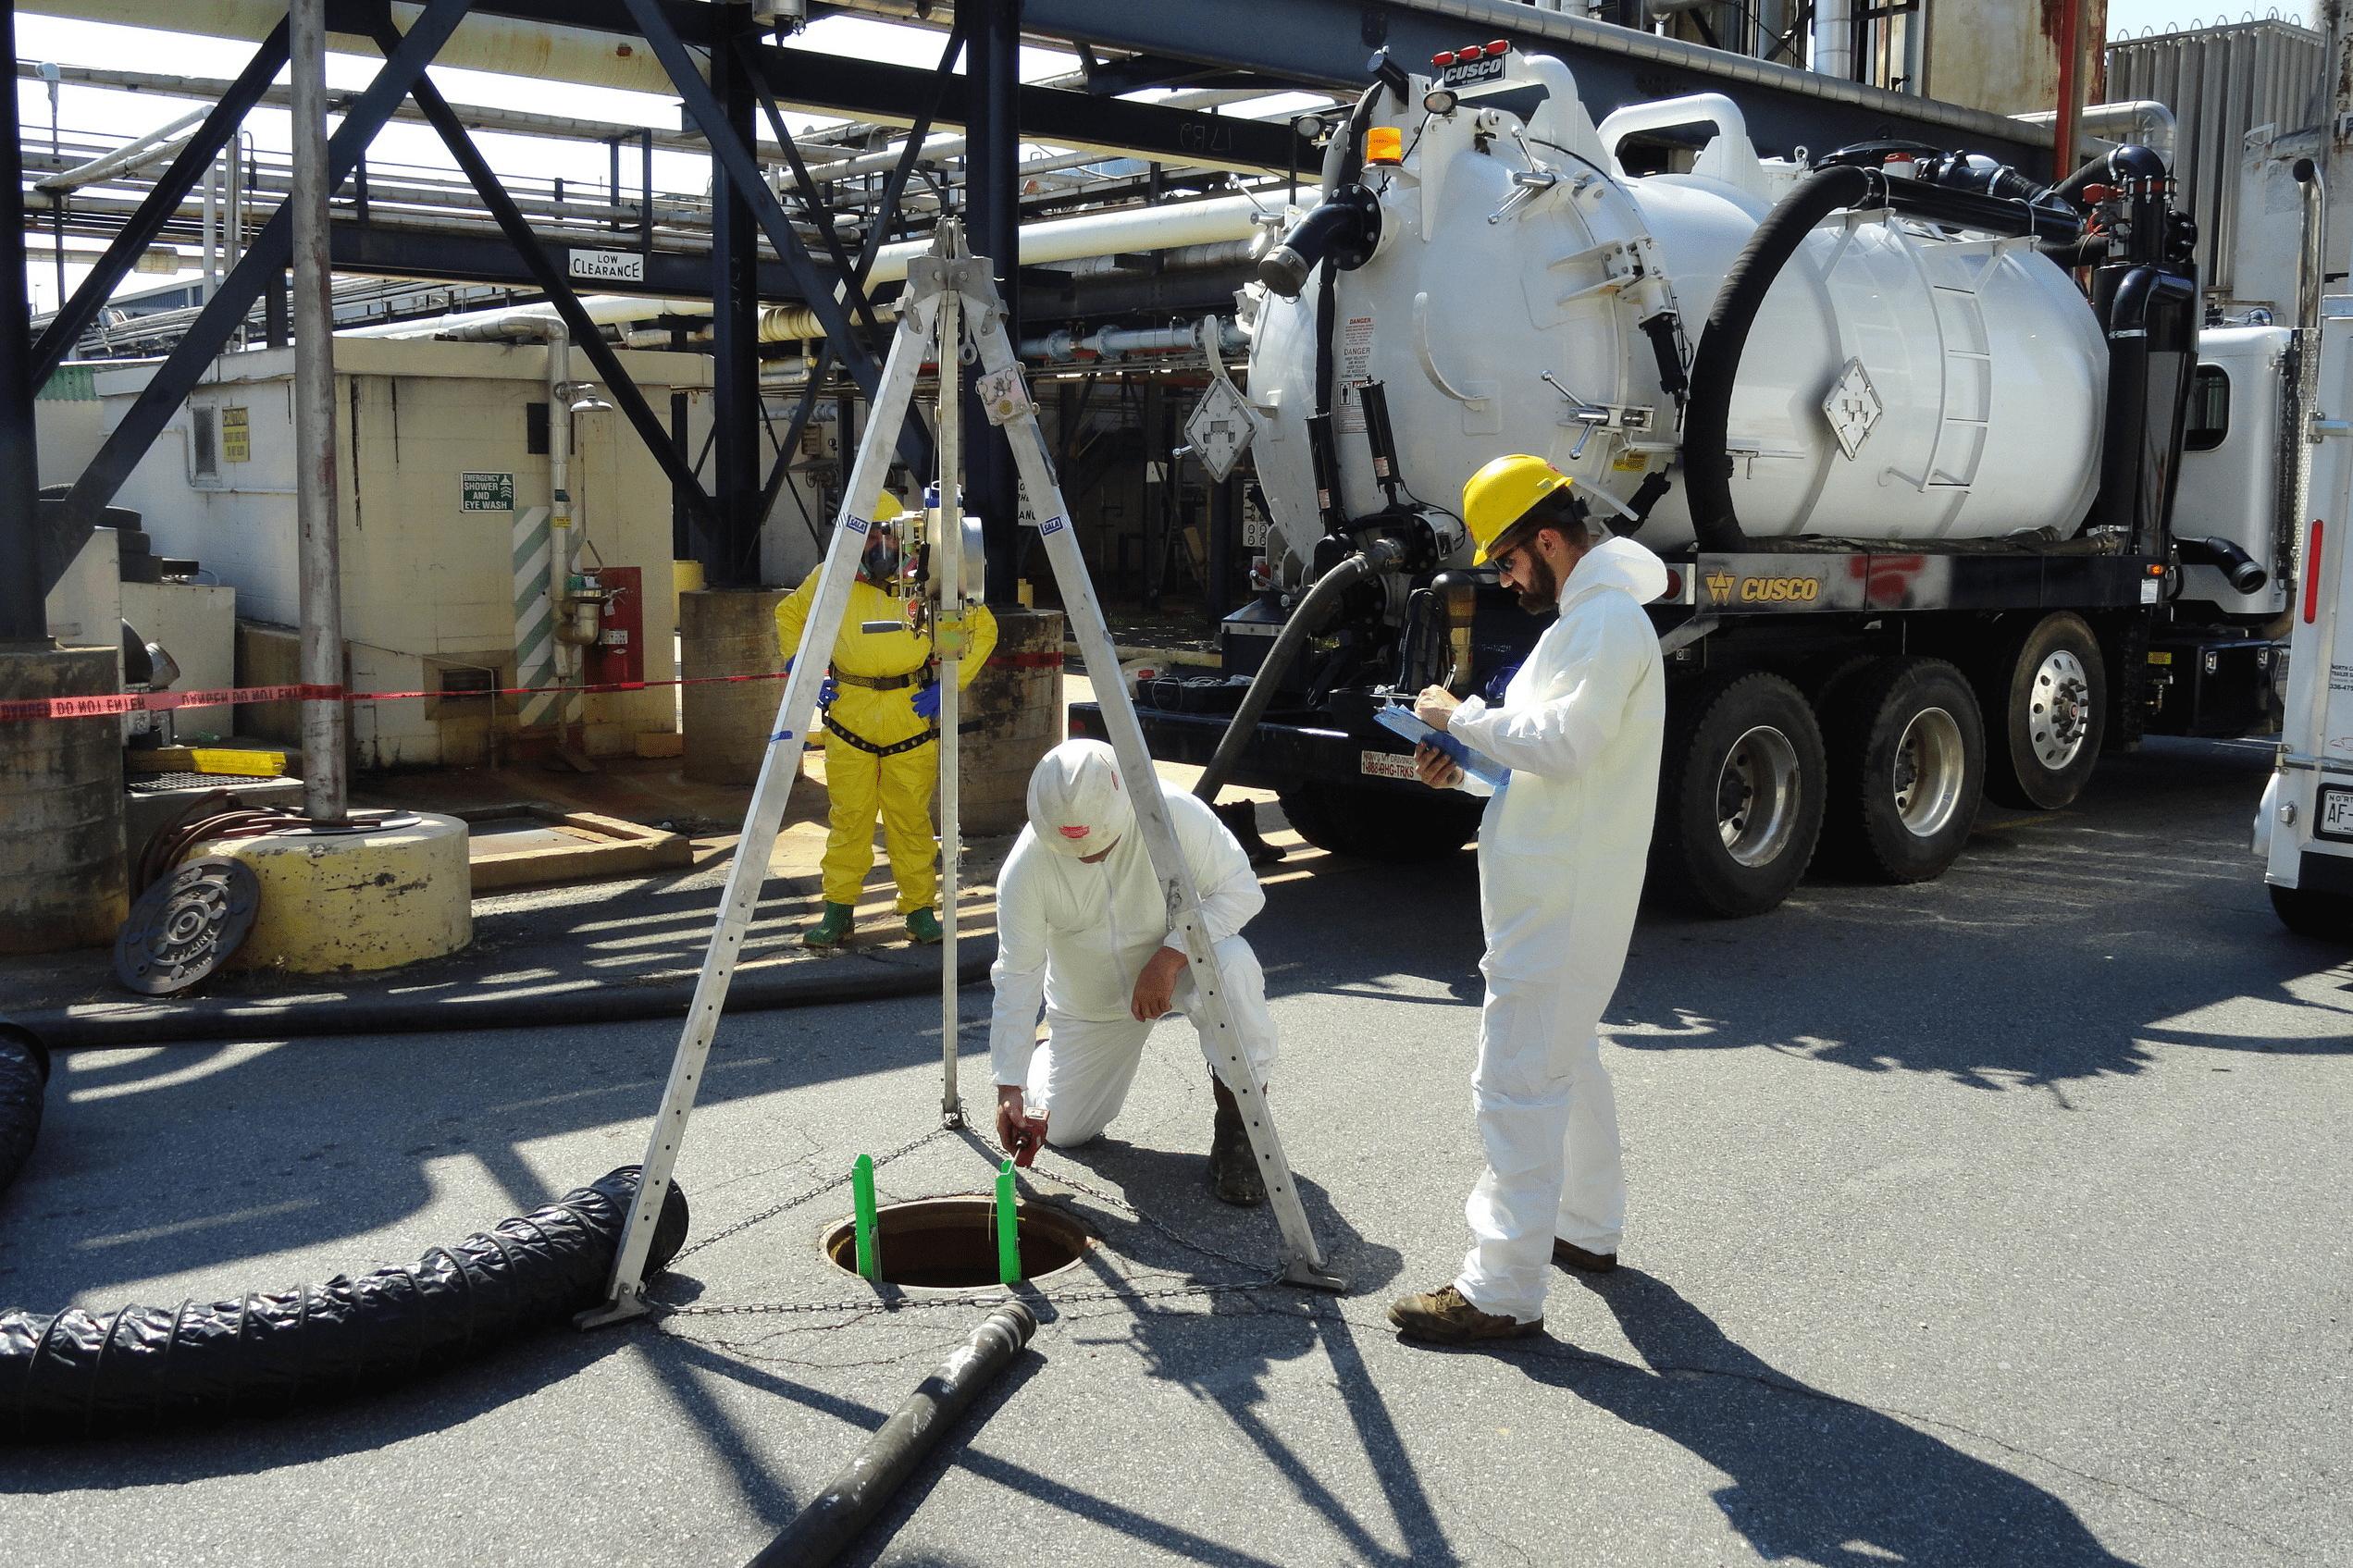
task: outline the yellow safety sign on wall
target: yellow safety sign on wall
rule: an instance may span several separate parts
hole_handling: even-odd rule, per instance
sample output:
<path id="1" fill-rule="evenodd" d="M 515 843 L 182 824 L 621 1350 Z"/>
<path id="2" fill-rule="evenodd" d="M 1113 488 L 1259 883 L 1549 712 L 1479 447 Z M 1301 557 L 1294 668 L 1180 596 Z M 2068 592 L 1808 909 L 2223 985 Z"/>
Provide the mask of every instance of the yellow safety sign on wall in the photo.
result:
<path id="1" fill-rule="evenodd" d="M 219 425 L 220 455 L 223 461 L 233 463 L 249 463 L 251 454 L 248 410 L 241 407 L 225 407 L 220 411 Z"/>

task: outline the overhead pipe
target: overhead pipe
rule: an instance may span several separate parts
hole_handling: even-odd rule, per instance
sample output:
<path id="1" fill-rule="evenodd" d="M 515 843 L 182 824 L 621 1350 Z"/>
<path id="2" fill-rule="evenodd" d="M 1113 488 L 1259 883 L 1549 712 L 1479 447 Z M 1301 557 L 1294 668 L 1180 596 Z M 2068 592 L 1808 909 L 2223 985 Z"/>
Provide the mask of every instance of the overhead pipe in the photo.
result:
<path id="1" fill-rule="evenodd" d="M 1025 266 L 1092 259 L 1136 252 L 1182 250 L 1248 241 L 1262 216 L 1272 217 L 1276 210 L 1256 197 L 1239 196 L 1094 213 L 1023 225 L 1020 232 L 1020 261 Z M 496 340 L 539 330 L 538 324 L 558 320 L 552 305 L 534 304 L 348 329 L 345 336 L 402 339 L 443 337 L 473 340 Z M 615 295 L 583 296 L 581 303 L 600 325 L 620 325 L 662 315 L 709 316 L 712 302 Z M 761 330 L 762 341 L 789 341 L 824 337 L 823 330 L 809 330 L 816 316 L 804 306 L 785 306 L 769 312 Z M 882 247 L 867 287 L 904 281 L 910 261 L 931 251 L 929 239 Z"/>
<path id="2" fill-rule="evenodd" d="M 35 190 L 46 194 L 61 194 L 124 174 L 134 172 L 178 152 L 185 133 L 202 123 L 211 113 L 208 107 L 194 110 L 105 154 L 43 178 L 36 183 Z"/>
<path id="3" fill-rule="evenodd" d="M 675 96 L 675 86 L 650 50 L 620 51 L 613 32 L 476 14 L 468 17 L 434 57 L 436 66 Z M 152 30 L 167 22 L 171 31 L 253 42 L 265 38 L 286 14 L 285 0 L 173 0 L 163 17 L 154 0 L 19 0 L 18 11 Z M 375 39 L 365 32 L 329 31 L 329 48 L 371 59 L 379 56 Z M 424 7 L 408 0 L 390 6 L 394 25 L 404 32 Z"/>
<path id="4" fill-rule="evenodd" d="M 2128 100 L 2088 105 L 2082 109 L 2077 119 L 2077 138 L 2089 137 L 2118 143 L 2136 143 L 2149 147 L 2172 165 L 2179 136 L 2176 117 L 2170 107 L 2155 100 Z M 2038 127 L 2054 127 L 2057 117 L 2055 109 L 2023 113 L 2012 117 L 2023 123 Z"/>

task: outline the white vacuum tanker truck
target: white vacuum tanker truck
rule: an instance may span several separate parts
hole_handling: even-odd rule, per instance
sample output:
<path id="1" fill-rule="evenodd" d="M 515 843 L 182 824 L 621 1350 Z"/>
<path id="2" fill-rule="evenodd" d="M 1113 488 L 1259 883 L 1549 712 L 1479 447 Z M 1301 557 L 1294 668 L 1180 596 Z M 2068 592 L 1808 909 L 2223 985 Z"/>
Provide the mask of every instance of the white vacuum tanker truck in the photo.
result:
<path id="1" fill-rule="evenodd" d="M 1424 74 L 1375 56 L 1376 80 L 1331 137 L 1318 198 L 1266 251 L 1245 299 L 1252 453 L 1269 522 L 1264 590 L 1222 625 L 1223 676 L 1146 682 L 1138 698 L 1156 754 L 1207 764 L 1206 796 L 1231 781 L 1272 786 L 1302 835 L 1334 851 L 1401 860 L 1453 852 L 1474 833 L 1478 802 L 1413 784 L 1406 752 L 1370 715 L 1390 690 L 1496 691 L 1542 628 L 1478 569 L 1455 508 L 1465 479 L 1498 454 L 1535 452 L 1569 473 L 1592 519 L 1660 552 L 1673 586 L 1651 610 L 1669 661 L 1668 729 L 1651 883 L 1706 911 L 1750 915 L 1779 903 L 1821 851 L 1864 874 L 1903 882 L 1937 876 L 1961 851 L 1984 795 L 2020 809 L 2066 806 L 2103 753 L 2153 732 L 2226 736 L 2276 728 L 2276 641 L 2289 606 L 2296 531 L 2280 435 L 2299 390 L 2293 331 L 2262 324 L 2202 331 L 2191 227 L 2157 154 L 2120 146 L 2050 187 L 1967 152 L 1892 142 L 1761 158 L 1732 101 L 1712 94 L 1627 106 L 1594 123 L 1564 64 L 1495 44 L 1437 56 Z"/>

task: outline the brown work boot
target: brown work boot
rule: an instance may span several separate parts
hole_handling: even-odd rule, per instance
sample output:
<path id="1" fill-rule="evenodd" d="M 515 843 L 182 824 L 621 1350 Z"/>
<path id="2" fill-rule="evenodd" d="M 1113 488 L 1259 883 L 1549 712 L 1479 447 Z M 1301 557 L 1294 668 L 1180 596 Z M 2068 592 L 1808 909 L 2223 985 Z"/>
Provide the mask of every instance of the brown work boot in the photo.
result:
<path id="1" fill-rule="evenodd" d="M 1238 1206 L 1257 1206 L 1266 1200 L 1266 1191 L 1236 1100 L 1224 1083 L 1212 1078 L 1217 1107 L 1207 1169 L 1207 1182 L 1212 1192 L 1220 1201 Z"/>
<path id="2" fill-rule="evenodd" d="M 1435 1291 L 1402 1296 L 1393 1303 L 1388 1313 L 1389 1322 L 1406 1339 L 1440 1343 L 1456 1344 L 1522 1337 L 1541 1331 L 1542 1318 L 1523 1322 L 1513 1317 L 1483 1312 L 1469 1302 L 1452 1283 Z"/>
<path id="3" fill-rule="evenodd" d="M 1591 1274 L 1613 1272 L 1617 1266 L 1616 1253 L 1598 1253 L 1578 1246 L 1556 1237 L 1551 1253 L 1554 1262 L 1576 1271 Z"/>

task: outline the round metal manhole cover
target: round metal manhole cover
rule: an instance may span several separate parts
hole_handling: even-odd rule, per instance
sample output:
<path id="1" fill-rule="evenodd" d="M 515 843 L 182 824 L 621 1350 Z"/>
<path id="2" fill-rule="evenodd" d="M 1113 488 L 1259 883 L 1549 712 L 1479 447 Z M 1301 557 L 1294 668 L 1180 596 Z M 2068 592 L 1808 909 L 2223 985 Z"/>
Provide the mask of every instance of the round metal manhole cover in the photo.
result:
<path id="1" fill-rule="evenodd" d="M 116 944 L 115 969 L 122 984 L 140 994 L 160 996 L 182 993 L 214 973 L 249 933 L 261 898 L 258 881 L 245 863 L 223 858 L 207 858 L 188 862 L 149 887 L 133 905 Z"/>
<path id="2" fill-rule="evenodd" d="M 876 1213 L 878 1281 L 910 1288 L 968 1289 L 1000 1285 L 994 1200 L 978 1194 L 932 1198 L 885 1206 Z M 1022 1280 L 1043 1280 L 1074 1266 L 1095 1240 L 1072 1216 L 1041 1204 L 1020 1203 L 1015 1205 Z M 836 1267 L 854 1275 L 858 1272 L 853 1220 L 846 1217 L 827 1228 L 820 1241 L 824 1253 Z"/>

